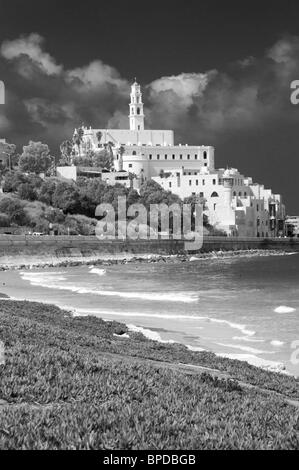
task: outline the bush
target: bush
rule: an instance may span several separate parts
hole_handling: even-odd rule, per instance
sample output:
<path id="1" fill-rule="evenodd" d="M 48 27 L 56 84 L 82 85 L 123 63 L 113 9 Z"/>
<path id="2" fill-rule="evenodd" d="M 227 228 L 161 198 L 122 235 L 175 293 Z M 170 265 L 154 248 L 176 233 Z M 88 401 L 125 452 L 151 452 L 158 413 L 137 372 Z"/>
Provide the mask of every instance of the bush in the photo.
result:
<path id="1" fill-rule="evenodd" d="M 9 218 L 10 223 L 13 223 L 19 225 L 26 225 L 28 224 L 28 220 L 26 216 L 26 214 L 24 210 L 24 203 L 15 198 L 7 197 L 3 197 L 5 198 L 0 199 L 0 212 L 5 213 Z"/>

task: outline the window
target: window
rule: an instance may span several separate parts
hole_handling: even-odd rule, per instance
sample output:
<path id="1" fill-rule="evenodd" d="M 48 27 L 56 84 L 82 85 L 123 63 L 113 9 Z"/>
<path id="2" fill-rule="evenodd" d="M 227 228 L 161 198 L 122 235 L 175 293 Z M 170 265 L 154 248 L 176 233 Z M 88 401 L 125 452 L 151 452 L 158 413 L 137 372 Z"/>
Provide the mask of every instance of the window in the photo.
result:
<path id="1" fill-rule="evenodd" d="M 205 180 L 203 178 L 202 183 L 202 185 L 205 185 Z"/>
<path id="2" fill-rule="evenodd" d="M 132 164 L 129 164 L 129 168 L 132 168 Z"/>
<path id="3" fill-rule="evenodd" d="M 158 161 L 160 159 L 160 155 L 158 153 L 157 158 Z"/>
<path id="4" fill-rule="evenodd" d="M 165 154 L 165 160 L 167 160 L 167 154 Z"/>
<path id="5" fill-rule="evenodd" d="M 261 225 L 260 224 L 260 220 L 261 219 L 257 218 L 257 226 Z"/>
<path id="6" fill-rule="evenodd" d="M 242 192 L 240 192 L 238 194 L 240 198 L 242 196 Z"/>
<path id="7" fill-rule="evenodd" d="M 190 159 L 190 154 L 188 154 L 187 157 L 187 159 Z"/>
<path id="8" fill-rule="evenodd" d="M 213 208 L 214 206 L 214 212 L 216 209 L 216 203 L 214 203 Z"/>
<path id="9" fill-rule="evenodd" d="M 193 185 L 192 184 L 192 181 L 190 179 L 189 181 L 189 186 Z"/>
<path id="10" fill-rule="evenodd" d="M 202 192 L 200 192 L 199 195 L 200 198 L 203 198 L 204 197 L 204 193 Z"/>
<path id="11" fill-rule="evenodd" d="M 247 192 L 244 192 L 244 197 L 247 197 Z"/>
<path id="12" fill-rule="evenodd" d="M 137 111 L 137 115 L 140 115 L 140 108 L 138 106 Z"/>
<path id="13" fill-rule="evenodd" d="M 234 198 L 236 195 L 236 191 L 234 191 L 233 194 Z"/>
<path id="14" fill-rule="evenodd" d="M 173 187 L 172 186 L 172 183 L 170 181 L 169 183 L 169 188 Z"/>
<path id="15" fill-rule="evenodd" d="M 196 185 L 198 186 L 198 178 L 196 181 Z"/>
<path id="16" fill-rule="evenodd" d="M 207 163 L 204 163 L 205 168 L 207 165 Z"/>
<path id="17" fill-rule="evenodd" d="M 205 150 L 203 153 L 203 158 L 206 159 L 207 159 L 207 153 Z"/>
<path id="18" fill-rule="evenodd" d="M 213 185 L 216 185 L 216 179 L 213 179 Z"/>
<path id="19" fill-rule="evenodd" d="M 256 210 L 259 211 L 259 205 L 257 203 Z"/>
<path id="20" fill-rule="evenodd" d="M 172 157 L 173 161 L 175 158 L 175 154 L 173 154 Z"/>
<path id="21" fill-rule="evenodd" d="M 184 158 L 183 157 L 182 153 L 181 155 L 180 153 L 180 159 Z"/>
<path id="22" fill-rule="evenodd" d="M 211 197 L 219 197 L 218 193 L 214 191 L 211 195 Z"/>
<path id="23" fill-rule="evenodd" d="M 198 157 L 196 153 L 194 156 L 194 157 L 196 161 Z"/>
<path id="24" fill-rule="evenodd" d="M 132 154 L 135 155 L 136 155 L 136 151 L 133 151 Z"/>
<path id="25" fill-rule="evenodd" d="M 150 160 L 152 160 L 152 154 L 150 154 L 149 157 Z"/>

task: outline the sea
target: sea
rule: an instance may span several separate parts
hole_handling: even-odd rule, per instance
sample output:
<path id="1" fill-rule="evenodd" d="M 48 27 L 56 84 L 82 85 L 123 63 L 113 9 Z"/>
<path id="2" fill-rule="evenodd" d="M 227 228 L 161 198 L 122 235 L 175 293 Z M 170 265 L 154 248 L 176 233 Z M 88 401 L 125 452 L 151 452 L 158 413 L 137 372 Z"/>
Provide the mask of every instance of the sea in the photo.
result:
<path id="1" fill-rule="evenodd" d="M 164 342 L 179 342 L 196 351 L 208 350 L 222 356 L 243 360 L 255 365 L 299 376 L 299 253 L 248 253 L 244 252 L 237 255 L 227 253 L 206 258 L 191 257 L 187 262 L 146 262 L 99 266 L 83 266 L 63 268 L 43 268 L 0 272 L 0 291 L 16 299 L 24 299 L 52 303 L 71 310 L 76 315 L 93 315 L 108 320 L 115 320 L 127 324 L 130 330 L 143 332 L 147 337 Z"/>

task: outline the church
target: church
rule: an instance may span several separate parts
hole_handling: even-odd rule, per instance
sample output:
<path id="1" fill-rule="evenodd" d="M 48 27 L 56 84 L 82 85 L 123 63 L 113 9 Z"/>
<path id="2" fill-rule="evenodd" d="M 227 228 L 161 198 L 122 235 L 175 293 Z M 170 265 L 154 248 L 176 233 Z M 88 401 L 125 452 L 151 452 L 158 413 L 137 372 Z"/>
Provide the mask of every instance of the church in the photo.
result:
<path id="1" fill-rule="evenodd" d="M 284 235 L 285 208 L 280 194 L 275 194 L 270 190 L 239 173 L 238 169 L 226 168 L 215 169 L 214 150 L 213 146 L 175 145 L 173 130 L 157 130 L 145 129 L 145 120 L 141 88 L 135 79 L 131 87 L 128 121 L 129 129 L 95 129 L 83 127 L 82 140 L 80 147 L 74 146 L 74 152 L 83 155 L 90 151 L 97 152 L 107 144 L 111 145 L 114 157 L 115 172 L 101 173 L 101 178 L 109 184 L 121 183 L 129 187 L 132 174 L 134 183 L 133 187 L 138 190 L 142 182 L 151 179 L 155 181 L 164 189 L 172 192 L 183 199 L 190 196 L 196 196 L 201 203 L 211 225 L 226 232 L 228 236 L 262 237 L 264 238 Z M 77 175 L 77 167 L 57 167 L 57 175 L 75 180 Z"/>

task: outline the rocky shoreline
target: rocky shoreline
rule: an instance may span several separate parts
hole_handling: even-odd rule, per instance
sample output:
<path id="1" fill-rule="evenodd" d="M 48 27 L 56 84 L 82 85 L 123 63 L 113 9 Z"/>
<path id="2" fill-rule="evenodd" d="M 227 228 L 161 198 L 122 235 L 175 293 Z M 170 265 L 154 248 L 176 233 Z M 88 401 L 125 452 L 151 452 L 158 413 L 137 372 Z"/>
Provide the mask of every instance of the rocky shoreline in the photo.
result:
<path id="1" fill-rule="evenodd" d="M 52 258 L 41 261 L 30 260 L 22 258 L 19 261 L 15 258 L 8 262 L 7 259 L 0 260 L 0 271 L 15 270 L 20 270 L 44 268 L 60 267 L 64 268 L 69 267 L 84 266 L 107 266 L 132 263 L 176 263 L 189 262 L 210 259 L 238 257 L 242 256 L 246 257 L 253 256 L 280 256 L 294 254 L 289 252 L 278 250 L 263 250 L 257 249 L 255 250 L 214 251 L 210 252 L 199 253 L 195 255 L 182 254 L 170 255 L 146 254 L 135 255 L 125 253 L 113 256 L 106 255 L 95 257 L 76 257 Z"/>

